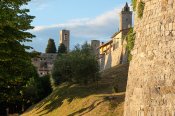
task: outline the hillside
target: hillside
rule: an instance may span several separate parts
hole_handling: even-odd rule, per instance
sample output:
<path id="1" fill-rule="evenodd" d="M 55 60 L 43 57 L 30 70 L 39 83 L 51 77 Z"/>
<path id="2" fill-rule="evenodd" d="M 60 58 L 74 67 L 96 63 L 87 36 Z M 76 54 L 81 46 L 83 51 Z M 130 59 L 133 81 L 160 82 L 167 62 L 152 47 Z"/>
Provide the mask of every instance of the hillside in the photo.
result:
<path id="1" fill-rule="evenodd" d="M 36 105 L 28 109 L 22 116 L 43 116 L 41 115 L 48 116 L 72 116 L 76 115 L 81 116 L 81 115 L 88 116 L 122 116 L 123 112 L 124 99 L 125 95 L 124 91 L 125 91 L 127 77 L 128 69 L 128 64 L 126 65 L 120 65 L 102 72 L 101 73 L 102 78 L 97 87 L 97 84 L 86 86 L 72 85 L 64 84 L 56 88 L 56 90 L 49 96 Z M 113 87 L 114 85 L 117 87 L 117 91 L 119 91 L 119 93 L 114 93 Z"/>

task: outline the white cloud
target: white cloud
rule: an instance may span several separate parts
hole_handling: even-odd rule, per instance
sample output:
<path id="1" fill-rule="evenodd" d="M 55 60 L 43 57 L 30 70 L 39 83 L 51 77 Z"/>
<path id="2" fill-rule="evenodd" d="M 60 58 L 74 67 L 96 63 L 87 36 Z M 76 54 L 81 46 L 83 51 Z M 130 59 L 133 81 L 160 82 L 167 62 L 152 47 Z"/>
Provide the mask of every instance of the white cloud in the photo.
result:
<path id="1" fill-rule="evenodd" d="M 43 52 L 47 43 L 48 38 L 50 37 L 55 39 L 55 41 L 57 44 L 58 46 L 59 35 L 59 31 L 63 29 L 67 29 L 71 31 L 71 46 L 73 46 L 77 43 L 82 43 L 83 41 L 87 41 L 93 39 L 103 40 L 107 38 L 109 40 L 113 33 L 117 31 L 118 31 L 119 17 L 119 13 L 121 8 L 117 9 L 115 9 L 111 11 L 105 13 L 92 19 L 88 18 L 76 19 L 70 20 L 65 23 L 59 24 L 50 25 L 46 26 L 36 26 L 31 32 L 37 36 L 38 37 L 34 38 L 32 44 L 31 44 L 35 49 Z"/>

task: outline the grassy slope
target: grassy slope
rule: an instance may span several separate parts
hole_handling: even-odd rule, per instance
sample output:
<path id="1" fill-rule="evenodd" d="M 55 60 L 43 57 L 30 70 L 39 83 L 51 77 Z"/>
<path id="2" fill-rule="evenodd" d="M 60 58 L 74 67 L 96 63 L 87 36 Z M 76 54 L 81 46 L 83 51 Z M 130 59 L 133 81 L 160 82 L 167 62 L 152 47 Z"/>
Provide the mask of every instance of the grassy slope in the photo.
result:
<path id="1" fill-rule="evenodd" d="M 42 101 L 36 105 L 28 109 L 23 115 L 24 116 L 39 116 L 43 115 L 50 116 L 72 116 L 76 115 L 81 116 L 81 115 L 90 116 L 122 116 L 123 112 L 124 97 L 125 95 L 124 93 L 126 84 L 127 76 L 128 65 L 121 65 L 107 70 L 101 73 L 102 77 L 101 81 L 99 83 L 98 88 L 97 85 L 84 86 L 72 85 L 67 85 L 65 84 L 58 87 L 52 94 Z M 114 85 L 118 87 L 118 91 L 120 91 L 120 93 L 113 93 L 112 89 Z M 117 85 L 115 84 L 118 83 Z"/>

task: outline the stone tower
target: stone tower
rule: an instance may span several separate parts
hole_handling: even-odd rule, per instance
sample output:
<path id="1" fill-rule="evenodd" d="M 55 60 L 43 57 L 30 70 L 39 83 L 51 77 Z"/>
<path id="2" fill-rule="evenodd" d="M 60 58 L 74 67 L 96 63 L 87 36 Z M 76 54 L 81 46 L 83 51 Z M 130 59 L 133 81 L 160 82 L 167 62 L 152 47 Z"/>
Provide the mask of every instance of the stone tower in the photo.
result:
<path id="1" fill-rule="evenodd" d="M 131 55 L 133 55 L 132 60 L 130 64 L 128 79 L 126 94 L 125 103 L 124 116 L 175 116 L 175 48 L 175 0 L 142 0 L 145 4 L 142 19 L 135 16 L 135 20 L 134 29 L 136 33 L 135 45 Z M 137 3 L 141 0 L 137 0 Z"/>
<path id="2" fill-rule="evenodd" d="M 70 31 L 68 30 L 61 30 L 60 33 L 60 44 L 64 44 L 67 49 L 67 51 L 69 51 L 70 39 Z"/>
<path id="3" fill-rule="evenodd" d="M 100 47 L 100 41 L 98 40 L 91 40 L 91 46 L 94 54 L 98 56 L 99 54 L 99 49 L 96 48 Z"/>
<path id="4" fill-rule="evenodd" d="M 132 26 L 132 12 L 130 10 L 130 6 L 129 8 L 128 3 L 126 3 L 126 4 L 122 10 L 120 14 L 120 30 L 126 29 Z"/>

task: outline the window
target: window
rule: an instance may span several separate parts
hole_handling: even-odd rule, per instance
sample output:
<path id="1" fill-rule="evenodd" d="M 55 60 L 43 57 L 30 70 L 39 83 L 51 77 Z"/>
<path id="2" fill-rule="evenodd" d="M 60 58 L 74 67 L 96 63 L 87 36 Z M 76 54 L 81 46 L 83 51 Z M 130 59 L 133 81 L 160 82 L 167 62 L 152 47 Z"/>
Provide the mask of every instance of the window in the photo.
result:
<path id="1" fill-rule="evenodd" d="M 119 45 L 119 42 L 118 41 L 114 43 L 113 46 L 113 50 L 117 49 Z"/>
<path id="2" fill-rule="evenodd" d="M 64 37 L 65 42 L 68 38 L 68 34 L 65 34 Z"/>

